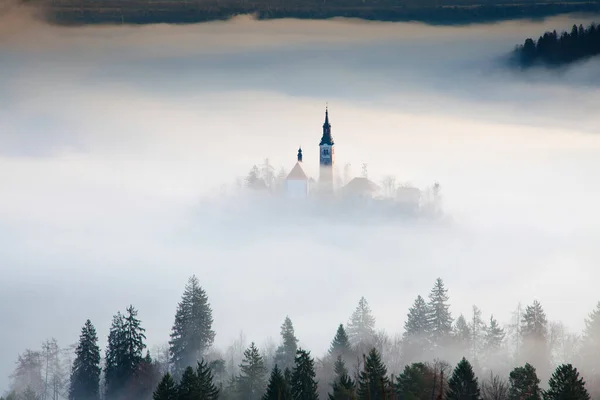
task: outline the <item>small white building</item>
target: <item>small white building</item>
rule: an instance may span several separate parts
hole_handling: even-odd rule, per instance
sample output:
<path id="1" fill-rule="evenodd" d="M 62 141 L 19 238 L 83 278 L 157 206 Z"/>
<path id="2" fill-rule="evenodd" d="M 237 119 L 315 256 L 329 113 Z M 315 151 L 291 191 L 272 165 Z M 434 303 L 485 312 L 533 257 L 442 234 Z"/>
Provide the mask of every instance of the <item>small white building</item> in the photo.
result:
<path id="1" fill-rule="evenodd" d="M 287 198 L 294 199 L 308 199 L 310 190 L 309 179 L 302 167 L 302 151 L 301 147 L 298 151 L 298 160 L 296 164 L 287 176 L 285 184 L 285 193 Z"/>

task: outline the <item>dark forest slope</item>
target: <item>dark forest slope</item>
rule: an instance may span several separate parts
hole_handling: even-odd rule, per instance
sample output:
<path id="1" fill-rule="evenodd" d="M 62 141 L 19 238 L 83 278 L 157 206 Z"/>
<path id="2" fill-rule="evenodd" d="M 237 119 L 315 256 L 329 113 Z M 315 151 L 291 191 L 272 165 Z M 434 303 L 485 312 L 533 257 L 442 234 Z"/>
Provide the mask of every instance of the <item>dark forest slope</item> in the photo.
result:
<path id="1" fill-rule="evenodd" d="M 600 54 L 600 27 L 593 24 L 586 28 L 574 25 L 570 32 L 563 32 L 559 35 L 556 31 L 551 32 L 547 32 L 536 41 L 529 38 L 521 45 L 516 48 L 514 54 L 514 60 L 520 66 L 526 68 L 541 64 L 551 66 L 561 66 Z"/>
<path id="2" fill-rule="evenodd" d="M 565 0 L 540 2 L 535 0 L 510 0 L 506 1 L 490 0 L 184 0 L 53 0 L 47 14 L 52 22 L 60 24 L 88 24 L 111 23 L 115 24 L 188 23 L 227 19 L 239 14 L 253 14 L 260 19 L 289 18 L 312 19 L 324 19 L 337 17 L 358 18 L 367 20 L 390 21 L 418 21 L 434 24 L 464 24 L 522 18 L 536 19 L 565 13 L 582 12 L 600 13 L 600 0 L 586 2 Z M 39 0 L 28 0 L 33 3 Z"/>

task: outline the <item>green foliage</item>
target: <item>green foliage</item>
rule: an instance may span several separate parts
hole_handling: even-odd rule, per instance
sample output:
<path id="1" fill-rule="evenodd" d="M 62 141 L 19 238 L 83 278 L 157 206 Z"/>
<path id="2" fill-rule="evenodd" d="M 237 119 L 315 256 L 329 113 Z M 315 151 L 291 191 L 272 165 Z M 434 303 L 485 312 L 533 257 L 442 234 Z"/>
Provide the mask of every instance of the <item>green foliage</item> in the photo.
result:
<path id="1" fill-rule="evenodd" d="M 540 380 L 538 379 L 535 368 L 527 362 L 523 367 L 518 367 L 509 373 L 509 400 L 541 400 L 541 391 L 539 387 Z"/>
<path id="2" fill-rule="evenodd" d="M 563 364 L 556 368 L 549 381 L 549 389 L 543 392 L 543 400 L 590 400 L 590 396 L 585 387 L 585 383 L 582 377 L 581 379 L 577 370 L 570 364 Z"/>
<path id="3" fill-rule="evenodd" d="M 153 394 L 153 400 L 179 400 L 178 395 L 178 390 L 177 386 L 170 373 L 166 373 L 162 378 Z"/>
<path id="4" fill-rule="evenodd" d="M 527 306 L 521 321 L 521 332 L 523 341 L 522 354 L 519 355 L 521 359 L 531 363 L 539 370 L 541 374 L 550 373 L 550 352 L 548 344 L 548 333 L 546 316 L 540 303 L 536 299 L 531 306 Z"/>
<path id="5" fill-rule="evenodd" d="M 285 319 L 281 327 L 282 344 L 277 348 L 274 362 L 283 369 L 293 369 L 296 355 L 298 347 L 297 346 L 298 340 L 295 335 L 293 324 L 288 315 Z"/>
<path id="6" fill-rule="evenodd" d="M 477 400 L 481 399 L 479 386 L 471 365 L 464 357 L 456 366 L 448 383 L 448 390 L 446 396 L 447 400 Z"/>
<path id="7" fill-rule="evenodd" d="M 178 400 L 217 400 L 219 397 L 219 391 L 213 381 L 212 371 L 204 360 L 197 362 L 197 367 L 195 372 L 191 367 L 187 367 L 184 371 L 178 389 Z"/>
<path id="8" fill-rule="evenodd" d="M 334 366 L 334 370 L 336 374 L 336 377 L 332 385 L 332 392 L 328 396 L 329 400 L 356 400 L 356 386 L 354 382 L 350 377 L 344 361 L 341 355 L 338 355 Z"/>
<path id="9" fill-rule="evenodd" d="M 143 351 L 146 346 L 144 343 L 145 337 L 145 329 L 141 327 L 141 322 L 137 317 L 137 311 L 131 304 L 126 310 L 126 315 L 124 316 L 119 312 L 114 316 L 108 339 L 108 346 L 106 351 L 105 370 L 106 397 L 113 399 L 118 399 L 126 397 L 126 390 L 135 385 L 135 380 L 138 369 L 143 360 Z"/>
<path id="10" fill-rule="evenodd" d="M 69 393 L 69 400 L 97 400 L 99 397 L 99 387 L 101 370 L 100 363 L 101 358 L 100 353 L 100 349 L 97 343 L 98 339 L 95 328 L 89 319 L 88 319 L 82 328 L 78 345 L 75 351 L 75 359 L 73 363 L 70 382 Z"/>
<path id="11" fill-rule="evenodd" d="M 295 366 L 291 376 L 291 388 L 292 398 L 295 400 L 318 400 L 317 381 L 315 380 L 314 361 L 310 356 L 310 352 L 298 348 L 296 355 L 295 362 Z"/>
<path id="12" fill-rule="evenodd" d="M 363 370 L 359 373 L 357 394 L 359 400 L 382 400 L 386 398 L 387 391 L 389 390 L 389 380 L 387 376 L 387 367 L 383 364 L 379 352 L 374 348 L 372 348 L 367 357 Z"/>
<path id="13" fill-rule="evenodd" d="M 343 324 L 340 324 L 336 332 L 336 334 L 332 342 L 328 351 L 328 355 L 333 358 L 336 358 L 341 355 L 345 360 L 351 356 L 352 352 L 349 339 L 347 334 L 344 328 Z"/>
<path id="14" fill-rule="evenodd" d="M 271 373 L 266 392 L 263 396 L 261 400 L 292 400 L 291 388 L 286 379 L 277 365 L 275 365 Z"/>
<path id="15" fill-rule="evenodd" d="M 431 400 L 432 384 L 432 378 L 433 372 L 423 363 L 414 363 L 409 366 L 405 366 L 403 372 L 397 376 L 394 389 L 399 399 L 406 400 Z"/>
<path id="16" fill-rule="evenodd" d="M 447 291 L 441 278 L 437 278 L 435 283 L 429 295 L 428 312 L 428 331 L 430 332 L 432 344 L 441 345 L 446 344 L 452 333 L 452 324 L 453 320 L 449 308 Z"/>
<path id="17" fill-rule="evenodd" d="M 237 390 L 241 397 L 246 400 L 259 400 L 264 392 L 266 384 L 266 377 L 267 371 L 262 357 L 258 349 L 253 342 L 252 342 L 250 347 L 244 351 L 244 358 L 241 365 L 240 364 L 241 373 L 237 381 Z"/>
<path id="18" fill-rule="evenodd" d="M 198 279 L 194 275 L 188 279 L 181 301 L 178 304 L 173 327 L 170 335 L 169 348 L 173 370 L 176 376 L 180 376 L 185 368 L 193 365 L 204 356 L 207 349 L 214 343 L 215 333 L 212 329 L 213 320 L 212 311 L 205 291 L 200 287 Z"/>

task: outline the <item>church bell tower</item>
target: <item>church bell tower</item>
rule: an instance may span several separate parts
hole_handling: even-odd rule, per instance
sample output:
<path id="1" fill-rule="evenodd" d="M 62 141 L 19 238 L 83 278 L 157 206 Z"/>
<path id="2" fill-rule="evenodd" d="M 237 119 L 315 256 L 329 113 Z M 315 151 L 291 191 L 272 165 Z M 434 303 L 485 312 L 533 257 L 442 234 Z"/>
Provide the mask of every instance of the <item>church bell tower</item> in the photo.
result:
<path id="1" fill-rule="evenodd" d="M 320 149 L 319 189 L 325 193 L 333 193 L 333 179 L 334 151 L 334 142 L 331 133 L 331 126 L 329 122 L 328 111 L 328 107 L 326 107 L 325 117 L 325 121 L 323 125 L 323 134 L 319 145 Z"/>

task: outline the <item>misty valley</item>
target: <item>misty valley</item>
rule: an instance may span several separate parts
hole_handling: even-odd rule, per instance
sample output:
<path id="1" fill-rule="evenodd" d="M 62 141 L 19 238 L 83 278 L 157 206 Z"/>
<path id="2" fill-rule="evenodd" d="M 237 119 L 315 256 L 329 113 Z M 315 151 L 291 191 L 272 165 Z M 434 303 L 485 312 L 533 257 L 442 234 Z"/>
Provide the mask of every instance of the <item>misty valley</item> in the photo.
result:
<path id="1" fill-rule="evenodd" d="M 0 3 L 0 398 L 4 400 L 313 400 L 456 400 L 584 400 L 600 398 L 600 305 L 598 297 L 600 217 L 600 71 L 598 15 L 596 3 L 566 2 L 503 4 L 462 0 L 449 4 L 378 1 L 276 2 L 153 2 L 145 8 L 137 1 L 10 1 Z"/>

